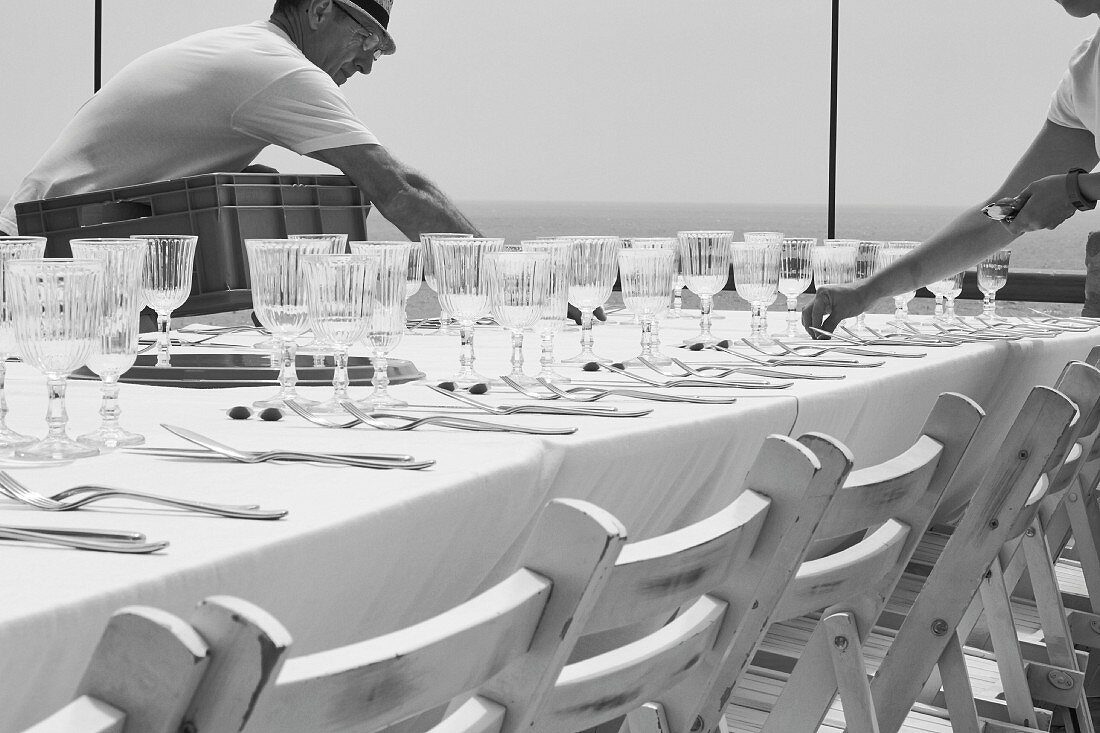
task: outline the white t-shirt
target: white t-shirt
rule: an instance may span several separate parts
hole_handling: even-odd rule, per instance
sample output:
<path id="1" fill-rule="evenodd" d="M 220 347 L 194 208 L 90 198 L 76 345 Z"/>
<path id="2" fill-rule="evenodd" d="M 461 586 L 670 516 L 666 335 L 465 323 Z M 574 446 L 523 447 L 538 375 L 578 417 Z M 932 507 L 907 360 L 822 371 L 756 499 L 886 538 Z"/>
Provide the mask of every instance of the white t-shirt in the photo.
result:
<path id="1" fill-rule="evenodd" d="M 378 140 L 361 122 L 334 81 L 305 57 L 284 32 L 266 20 L 203 32 L 149 52 L 125 67 L 82 107 L 15 192 L 0 216 L 0 230 L 16 234 L 15 203 L 215 172 L 240 172 L 270 143 L 283 146 L 301 154 L 358 144 L 378 144 Z"/>
<path id="2" fill-rule="evenodd" d="M 1097 152 L 1100 156 L 1100 28 L 1096 33 L 1078 46 L 1071 57 L 1068 68 L 1052 97 L 1047 117 L 1050 121 L 1062 126 L 1090 131 L 1094 135 Z"/>

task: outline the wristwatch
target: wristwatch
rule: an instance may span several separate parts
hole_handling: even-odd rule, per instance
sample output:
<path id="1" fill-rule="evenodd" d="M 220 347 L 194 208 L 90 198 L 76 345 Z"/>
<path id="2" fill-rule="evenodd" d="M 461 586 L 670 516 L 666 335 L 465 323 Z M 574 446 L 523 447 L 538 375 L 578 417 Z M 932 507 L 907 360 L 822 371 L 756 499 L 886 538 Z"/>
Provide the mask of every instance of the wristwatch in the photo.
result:
<path id="1" fill-rule="evenodd" d="M 1081 168 L 1073 168 L 1066 174 L 1066 188 L 1067 196 L 1071 204 L 1078 210 L 1083 211 L 1087 211 L 1095 209 L 1097 202 L 1087 200 L 1080 189 L 1079 180 L 1079 176 L 1089 172 Z"/>

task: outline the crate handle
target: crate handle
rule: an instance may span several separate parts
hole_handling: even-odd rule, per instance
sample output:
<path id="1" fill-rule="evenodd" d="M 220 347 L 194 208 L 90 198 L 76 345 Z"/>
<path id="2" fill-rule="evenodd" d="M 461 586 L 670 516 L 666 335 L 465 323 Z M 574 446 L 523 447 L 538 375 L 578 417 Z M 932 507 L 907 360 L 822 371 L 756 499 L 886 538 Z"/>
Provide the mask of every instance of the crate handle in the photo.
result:
<path id="1" fill-rule="evenodd" d="M 80 227 L 86 227 L 149 217 L 153 214 L 151 204 L 134 201 L 116 201 L 84 205 L 78 208 L 77 213 Z"/>

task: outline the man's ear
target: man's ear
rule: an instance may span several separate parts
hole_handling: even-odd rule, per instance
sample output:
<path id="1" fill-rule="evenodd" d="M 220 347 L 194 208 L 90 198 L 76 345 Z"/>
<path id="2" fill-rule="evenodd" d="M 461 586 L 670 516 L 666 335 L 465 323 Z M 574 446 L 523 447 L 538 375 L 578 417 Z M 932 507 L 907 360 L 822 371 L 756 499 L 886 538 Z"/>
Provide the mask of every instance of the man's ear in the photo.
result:
<path id="1" fill-rule="evenodd" d="M 306 9 L 308 25 L 311 30 L 316 30 L 321 27 L 324 23 L 333 21 L 336 17 L 337 11 L 334 0 L 310 0 Z"/>

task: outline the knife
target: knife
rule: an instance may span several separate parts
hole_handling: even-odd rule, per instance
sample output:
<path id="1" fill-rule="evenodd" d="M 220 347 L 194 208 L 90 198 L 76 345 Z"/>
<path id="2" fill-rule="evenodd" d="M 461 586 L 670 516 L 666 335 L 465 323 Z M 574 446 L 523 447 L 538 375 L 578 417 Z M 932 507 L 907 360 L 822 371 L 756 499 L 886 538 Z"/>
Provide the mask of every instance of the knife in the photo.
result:
<path id="1" fill-rule="evenodd" d="M 146 539 L 146 535 L 138 532 L 122 530 L 105 530 L 81 528 L 68 528 L 46 527 L 11 525 L 0 525 L 0 531 L 7 531 L 30 532 L 40 534 L 56 535 L 64 537 L 85 538 L 97 539 L 121 542 L 141 542 Z"/>

